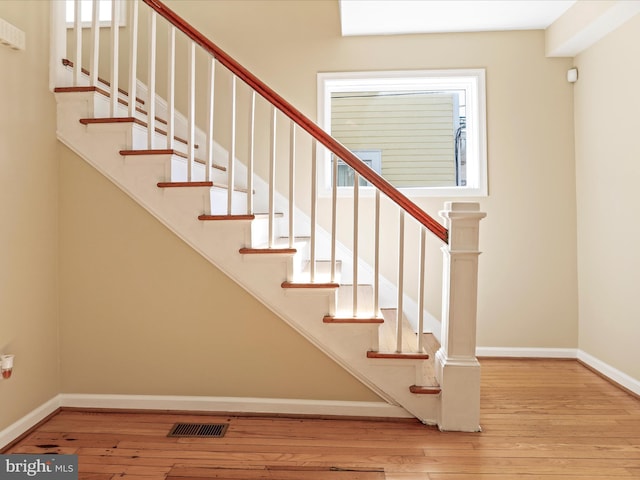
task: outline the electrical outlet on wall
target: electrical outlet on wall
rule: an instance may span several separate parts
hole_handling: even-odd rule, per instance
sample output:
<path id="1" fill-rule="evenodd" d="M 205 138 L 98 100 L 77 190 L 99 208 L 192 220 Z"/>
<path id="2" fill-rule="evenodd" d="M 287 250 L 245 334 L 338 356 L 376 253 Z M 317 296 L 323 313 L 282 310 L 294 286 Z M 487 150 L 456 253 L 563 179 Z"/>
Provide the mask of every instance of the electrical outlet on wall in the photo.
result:
<path id="1" fill-rule="evenodd" d="M 8 379 L 11 377 L 13 368 L 14 360 L 14 355 L 4 354 L 0 356 L 0 373 L 3 379 Z"/>

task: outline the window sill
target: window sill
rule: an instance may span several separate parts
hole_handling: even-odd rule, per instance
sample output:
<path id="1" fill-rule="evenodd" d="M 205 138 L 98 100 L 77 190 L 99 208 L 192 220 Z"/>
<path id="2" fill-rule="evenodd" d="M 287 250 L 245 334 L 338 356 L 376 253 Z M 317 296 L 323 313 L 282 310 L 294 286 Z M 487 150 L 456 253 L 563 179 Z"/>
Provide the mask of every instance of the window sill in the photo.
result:
<path id="1" fill-rule="evenodd" d="M 397 189 L 409 199 L 418 198 L 469 198 L 471 197 L 478 198 L 489 197 L 486 189 L 474 187 L 406 187 Z M 374 198 L 376 188 L 368 186 L 360 186 L 358 190 L 361 198 Z M 353 198 L 354 189 L 351 185 L 346 187 L 338 187 L 337 197 L 341 198 Z M 332 190 L 329 188 L 321 188 L 318 195 L 323 198 L 328 198 L 332 196 Z"/>
<path id="2" fill-rule="evenodd" d="M 110 21 L 108 22 L 99 22 L 98 25 L 99 28 L 111 28 L 111 23 Z M 81 29 L 91 29 L 92 26 L 91 22 L 82 22 L 81 25 Z M 74 29 L 75 25 L 73 22 L 68 22 L 66 23 L 66 27 L 69 31 L 70 30 Z M 120 28 L 123 28 L 127 26 L 121 23 L 117 26 Z"/>

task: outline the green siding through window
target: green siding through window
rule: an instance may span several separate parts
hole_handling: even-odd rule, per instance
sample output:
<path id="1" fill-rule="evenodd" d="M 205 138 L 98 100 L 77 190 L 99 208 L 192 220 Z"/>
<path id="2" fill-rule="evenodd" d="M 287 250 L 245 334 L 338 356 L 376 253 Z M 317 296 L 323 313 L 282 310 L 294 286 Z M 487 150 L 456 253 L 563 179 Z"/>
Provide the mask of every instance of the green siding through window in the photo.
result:
<path id="1" fill-rule="evenodd" d="M 458 121 L 457 98 L 454 94 L 425 92 L 337 92 L 332 94 L 331 105 L 332 116 L 331 129 L 332 135 L 351 150 L 378 149 L 382 151 L 382 176 L 396 187 L 449 186 L 455 185 L 454 133 Z"/>

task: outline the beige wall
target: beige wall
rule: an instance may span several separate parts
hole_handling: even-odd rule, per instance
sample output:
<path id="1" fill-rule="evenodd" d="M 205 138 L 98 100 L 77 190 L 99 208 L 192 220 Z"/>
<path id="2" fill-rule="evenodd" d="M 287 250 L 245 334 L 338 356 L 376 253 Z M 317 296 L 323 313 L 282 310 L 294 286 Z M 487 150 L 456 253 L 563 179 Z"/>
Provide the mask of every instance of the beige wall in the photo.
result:
<path id="1" fill-rule="evenodd" d="M 310 117 L 316 117 L 316 74 L 323 71 L 374 70 L 435 68 L 486 68 L 487 82 L 489 197 L 478 199 L 488 216 L 481 225 L 481 244 L 478 343 L 483 346 L 521 347 L 577 347 L 577 308 L 575 204 L 575 186 L 573 153 L 572 87 L 565 80 L 566 71 L 571 65 L 571 59 L 546 59 L 544 52 L 544 33 L 540 31 L 340 38 L 337 2 L 323 1 L 290 2 L 232 1 L 201 2 L 179 0 L 168 4 Z M 419 204 L 434 216 L 447 199 L 418 199 Z M 350 244 L 350 219 L 342 221 L 343 241 Z M 308 178 L 309 172 L 302 167 L 297 170 L 300 178 Z M 436 298 L 434 312 L 439 315 L 439 304 Z M 435 282 L 441 275 L 436 266 Z M 390 267 L 386 272 L 393 279 L 393 272 Z M 393 232 L 389 224 L 384 229 Z"/>
<path id="2" fill-rule="evenodd" d="M 636 61 L 640 56 L 640 15 L 636 15 L 633 19 L 575 58 L 575 63 L 579 70 L 579 79 L 575 86 L 576 165 L 578 212 L 578 254 L 580 331 L 579 344 L 581 349 L 636 379 L 640 379 L 640 356 L 637 343 L 640 338 L 640 305 L 637 297 L 640 284 L 640 254 L 637 249 L 640 242 L 640 203 L 637 184 L 640 177 L 640 147 L 638 137 L 640 98 L 636 93 L 640 82 L 640 64 Z"/>
<path id="3" fill-rule="evenodd" d="M 57 325 L 58 314 L 57 255 L 58 244 L 57 173 L 58 166 L 55 151 L 55 105 L 53 97 L 48 91 L 48 2 L 27 2 L 19 1 L 0 1 L 0 17 L 26 32 L 26 51 L 15 51 L 0 44 L 0 195 L 0 324 L 0 353 L 16 354 L 14 374 L 10 380 L 0 380 L 0 431 L 56 395 L 59 390 L 59 377 Z"/>
<path id="4" fill-rule="evenodd" d="M 489 216 L 482 222 L 478 332 L 478 345 L 513 347 L 578 347 L 634 377 L 640 378 L 634 340 L 638 338 L 637 307 L 632 298 L 640 260 L 633 252 L 639 233 L 629 219 L 638 217 L 632 181 L 637 174 L 637 147 L 631 141 L 637 101 L 632 95 L 640 74 L 630 58 L 638 57 L 638 18 L 576 58 L 581 77 L 575 88 L 564 81 L 572 59 L 545 59 L 543 31 L 340 38 L 337 3 L 331 1 L 213 2 L 173 1 L 171 6 L 313 119 L 316 114 L 316 74 L 321 71 L 486 67 L 490 196 L 478 199 Z M 27 52 L 16 52 L 0 46 L 2 123 L 0 130 L 3 229 L 0 317 L 0 347 L 17 355 L 15 378 L 1 383 L 0 429 L 59 392 L 233 395 L 358 400 L 376 400 L 372 394 L 188 248 L 63 146 L 55 147 L 54 98 L 46 91 L 48 68 L 48 2 L 0 1 L 0 16 L 27 31 Z M 168 351 L 183 352 L 187 368 L 179 370 L 163 362 Z M 573 133 L 573 88 L 575 92 L 578 222 L 576 235 L 576 185 Z M 58 372 L 58 258 L 60 262 L 61 376 Z M 434 216 L 447 199 L 417 199 Z M 175 318 L 198 334 L 185 336 L 173 330 Z M 578 329 L 576 241 L 579 256 L 580 324 Z M 60 192 L 60 252 L 58 257 L 58 188 Z M 38 142 L 32 141 L 31 126 L 40 128 Z M 604 228 L 592 222 L 594 218 L 608 222 Z M 211 345 L 221 348 L 216 352 L 204 350 Z M 234 368 L 218 368 L 221 360 Z"/>
<path id="5" fill-rule="evenodd" d="M 60 146 L 60 185 L 61 277 L 60 320 L 62 393 L 148 394 L 153 395 L 197 395 L 375 401 L 379 398 L 298 334 L 256 300 L 209 263 L 96 171 L 65 147 Z"/>

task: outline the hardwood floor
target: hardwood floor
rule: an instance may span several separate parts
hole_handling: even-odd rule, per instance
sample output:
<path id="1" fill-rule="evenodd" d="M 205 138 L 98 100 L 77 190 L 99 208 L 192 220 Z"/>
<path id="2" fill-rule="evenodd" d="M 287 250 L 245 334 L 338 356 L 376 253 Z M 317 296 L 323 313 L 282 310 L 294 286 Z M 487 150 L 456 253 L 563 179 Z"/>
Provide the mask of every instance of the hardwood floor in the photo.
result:
<path id="1" fill-rule="evenodd" d="M 409 420 L 388 421 L 224 416 L 151 413 L 114 413 L 62 411 L 8 451 L 16 453 L 75 453 L 79 454 L 80 478 L 90 480 L 154 480 L 251 479 L 308 480 L 456 480 L 485 479 L 604 480 L 632 478 L 640 479 L 640 400 L 610 384 L 575 361 L 486 359 L 482 362 L 482 434 L 445 433 Z M 165 435 L 175 422 L 230 422 L 224 439 L 169 438 Z"/>

